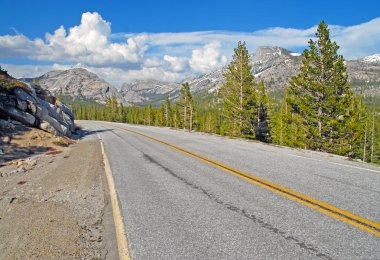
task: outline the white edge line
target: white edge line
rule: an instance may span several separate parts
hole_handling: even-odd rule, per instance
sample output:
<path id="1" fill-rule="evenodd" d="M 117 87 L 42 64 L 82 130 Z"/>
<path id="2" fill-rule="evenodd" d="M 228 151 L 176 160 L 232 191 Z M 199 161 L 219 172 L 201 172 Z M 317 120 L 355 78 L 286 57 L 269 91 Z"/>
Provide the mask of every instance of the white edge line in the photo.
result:
<path id="1" fill-rule="evenodd" d="M 339 163 L 333 162 L 328 162 L 326 163 L 333 164 L 343 166 L 351 168 L 362 169 L 360 170 L 365 170 L 373 172 L 380 173 L 380 171 L 375 170 L 361 167 L 351 165 L 347 165 Z M 295 157 L 297 157 L 310 160 L 321 162 L 327 162 L 322 160 L 312 158 L 304 157 L 306 156 L 295 155 L 287 153 L 287 155 Z"/>
<path id="2" fill-rule="evenodd" d="M 107 155 L 106 155 L 103 142 L 98 133 L 97 135 L 100 141 L 102 153 L 103 154 L 104 166 L 108 184 L 112 209 L 114 220 L 116 236 L 118 248 L 119 258 L 121 260 L 127 260 L 131 259 L 129 253 L 127 240 L 122 216 L 119 205 L 116 191 L 114 181 L 112 176 L 112 172 Z"/>

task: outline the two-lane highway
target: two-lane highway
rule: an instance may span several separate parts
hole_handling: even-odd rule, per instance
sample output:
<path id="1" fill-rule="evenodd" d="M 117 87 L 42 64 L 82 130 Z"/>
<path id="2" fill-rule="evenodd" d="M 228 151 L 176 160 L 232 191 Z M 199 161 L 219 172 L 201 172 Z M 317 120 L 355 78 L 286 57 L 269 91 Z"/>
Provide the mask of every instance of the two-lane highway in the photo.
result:
<path id="1" fill-rule="evenodd" d="M 302 259 L 380 259 L 380 168 L 364 164 L 349 162 L 338 156 L 292 149 L 198 133 L 192 133 L 164 128 L 138 126 L 94 121 L 80 121 L 81 125 L 92 134 L 97 134 L 104 143 L 106 153 L 110 163 L 126 231 L 130 254 L 133 259 Z"/>

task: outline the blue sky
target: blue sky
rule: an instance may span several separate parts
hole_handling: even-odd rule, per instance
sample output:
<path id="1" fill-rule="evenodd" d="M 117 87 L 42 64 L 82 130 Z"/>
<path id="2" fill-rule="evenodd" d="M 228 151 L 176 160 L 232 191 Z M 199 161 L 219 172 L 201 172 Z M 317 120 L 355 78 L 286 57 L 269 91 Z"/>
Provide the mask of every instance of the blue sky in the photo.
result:
<path id="1" fill-rule="evenodd" d="M 277 45 L 300 53 L 307 45 L 307 40 L 312 37 L 317 24 L 323 19 L 330 25 L 332 37 L 341 47 L 341 53 L 348 59 L 356 58 L 380 52 L 380 1 L 278 1 L 248 1 L 244 0 L 224 1 L 170 1 L 166 0 L 154 1 L 132 1 L 76 0 L 54 1 L 2 1 L 0 11 L 0 64 L 16 76 L 36 76 L 52 69 L 63 69 L 73 67 L 84 67 L 97 73 L 112 83 L 118 85 L 125 81 L 150 78 L 173 81 L 177 81 L 192 75 L 206 73 L 227 63 L 238 40 L 245 40 L 251 53 L 260 45 Z"/>
<path id="2" fill-rule="evenodd" d="M 324 19 L 329 23 L 347 26 L 358 24 L 379 17 L 380 1 L 375 0 L 353 1 L 335 1 L 331 0 L 307 1 L 274 1 L 235 0 L 229 1 L 202 0 L 180 1 L 166 0 L 114 1 L 96 0 L 32 1 L 28 0 L 22 1 L 17 0 L 7 1 L 2 0 L 0 12 L 1 24 L 0 34 L 12 33 L 9 28 L 13 27 L 29 37 L 42 37 L 46 32 L 50 32 L 62 25 L 69 27 L 77 25 L 78 19 L 84 12 L 99 12 L 105 20 L 112 22 L 113 33 L 124 32 L 185 32 L 211 30 L 246 31 L 254 31 L 265 28 L 274 27 L 309 28 Z"/>

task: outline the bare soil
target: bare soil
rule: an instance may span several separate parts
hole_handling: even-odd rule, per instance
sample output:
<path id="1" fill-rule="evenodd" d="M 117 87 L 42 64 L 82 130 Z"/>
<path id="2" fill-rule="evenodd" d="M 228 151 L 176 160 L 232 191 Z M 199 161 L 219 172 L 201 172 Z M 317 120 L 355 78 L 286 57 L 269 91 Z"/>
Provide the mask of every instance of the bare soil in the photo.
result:
<path id="1" fill-rule="evenodd" d="M 28 127 L 13 121 L 14 124 L 12 124 L 4 129 L 0 129 L 0 166 L 7 165 L 7 162 L 13 161 L 13 163 L 17 160 L 21 159 L 25 159 L 38 154 L 44 154 L 48 152 L 59 151 L 61 150 L 62 145 L 57 142 L 61 139 L 65 139 L 68 144 L 75 142 L 67 138 L 59 138 L 52 134 L 48 133 L 36 128 Z"/>
<path id="2" fill-rule="evenodd" d="M 110 247 L 109 239 L 112 235 L 111 215 L 108 203 L 108 194 L 100 145 L 98 141 L 80 141 L 67 147 L 58 146 L 53 144 L 54 136 L 36 129 L 16 134 L 10 146 L 5 147 L 6 155 L 13 155 L 14 161 L 8 156 L 0 170 L 0 259 L 101 259 L 110 258 L 110 251 L 117 251 Z M 36 147 L 41 147 L 36 152 L 28 153 L 24 151 L 32 151 Z M 47 155 L 52 151 L 57 151 Z"/>

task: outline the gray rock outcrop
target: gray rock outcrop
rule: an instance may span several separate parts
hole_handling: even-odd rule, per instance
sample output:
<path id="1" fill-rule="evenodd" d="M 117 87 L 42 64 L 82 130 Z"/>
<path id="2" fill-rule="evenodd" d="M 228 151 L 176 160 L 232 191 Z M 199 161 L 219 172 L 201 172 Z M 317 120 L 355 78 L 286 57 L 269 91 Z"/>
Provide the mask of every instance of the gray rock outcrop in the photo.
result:
<path id="1" fill-rule="evenodd" d="M 64 104 L 56 100 L 49 92 L 44 92 L 43 95 L 37 92 L 41 90 L 38 85 L 33 84 L 29 84 L 31 91 L 18 87 L 14 88 L 12 93 L 0 93 L 0 113 L 4 116 L 10 117 L 12 119 L 18 121 L 27 126 L 36 127 L 59 136 L 65 136 L 70 137 L 75 130 L 74 123 L 74 116 L 71 110 Z M 54 102 L 54 104 L 48 102 L 47 100 Z"/>
<path id="2" fill-rule="evenodd" d="M 106 81 L 95 74 L 83 68 L 74 68 L 72 69 L 55 71 L 51 71 L 37 78 L 23 78 L 19 80 L 31 83 L 34 82 L 41 86 L 42 90 L 48 91 L 54 95 L 74 100 L 89 101 L 105 104 L 107 99 L 114 95 L 116 95 L 118 102 L 126 103 L 122 97 L 121 97 L 116 88 L 111 85 Z"/>

